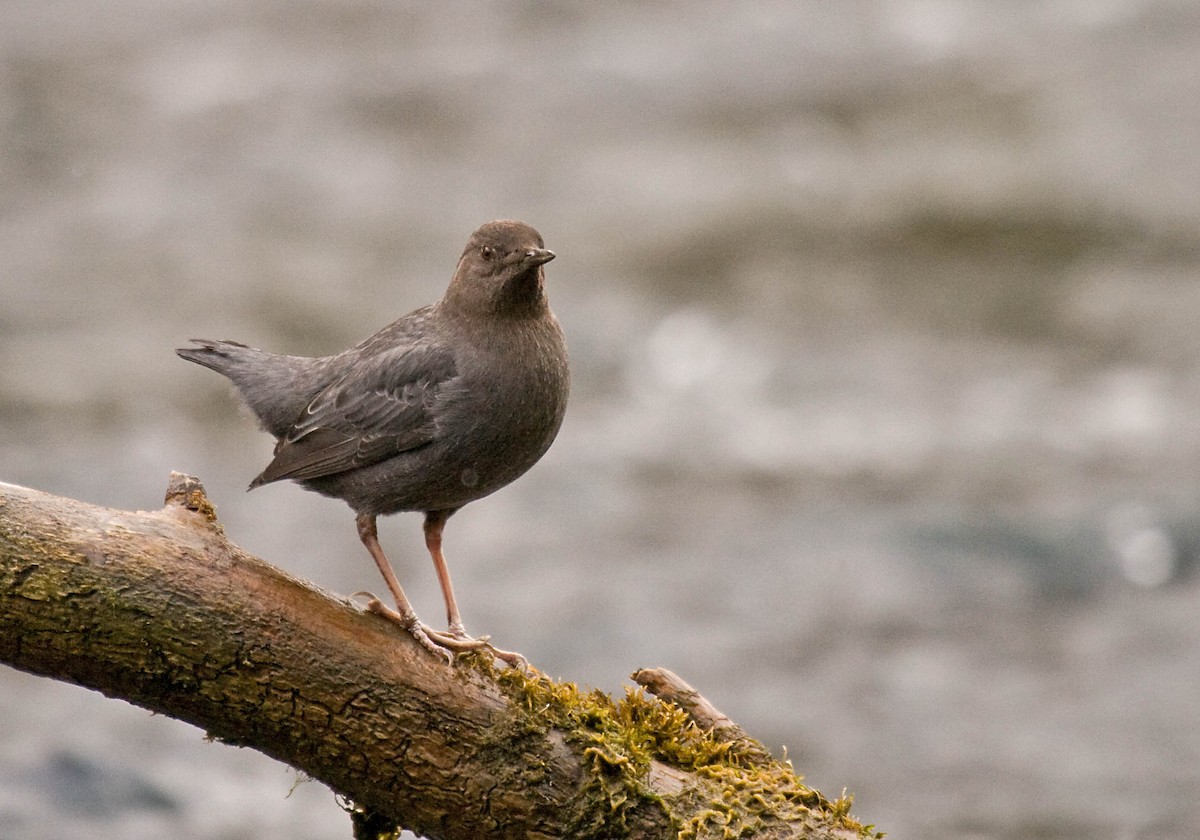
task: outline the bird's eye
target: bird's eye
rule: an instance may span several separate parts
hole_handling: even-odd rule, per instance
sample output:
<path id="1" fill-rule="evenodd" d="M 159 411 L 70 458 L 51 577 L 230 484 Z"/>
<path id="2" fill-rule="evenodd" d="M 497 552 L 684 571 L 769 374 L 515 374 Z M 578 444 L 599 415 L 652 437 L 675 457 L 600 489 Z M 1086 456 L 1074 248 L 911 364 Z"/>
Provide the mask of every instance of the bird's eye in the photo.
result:
<path id="1" fill-rule="evenodd" d="M 486 260 L 490 260 L 494 257 L 495 253 L 493 246 L 483 246 L 481 249 L 481 254 L 482 258 Z"/>

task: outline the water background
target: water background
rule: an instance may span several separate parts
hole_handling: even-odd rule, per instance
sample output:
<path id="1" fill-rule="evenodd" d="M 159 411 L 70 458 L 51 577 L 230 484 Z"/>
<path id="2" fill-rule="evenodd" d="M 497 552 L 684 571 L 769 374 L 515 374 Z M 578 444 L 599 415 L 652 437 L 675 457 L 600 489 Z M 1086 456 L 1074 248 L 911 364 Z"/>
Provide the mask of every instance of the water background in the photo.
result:
<path id="1" fill-rule="evenodd" d="M 573 400 L 558 442 L 531 474 L 452 519 L 446 545 L 466 623 L 554 675 L 617 692 L 637 666 L 671 667 L 830 795 L 853 791 L 858 815 L 898 838 L 1192 839 L 1200 822 L 1200 422 L 1200 7 L 1190 2 L 871 0 L 844 2 L 623 4 L 9 0 L 0 32 L 0 479 L 119 508 L 157 508 L 171 469 L 200 475 L 232 539 L 290 571 L 341 593 L 381 587 L 344 505 L 283 485 L 243 493 L 272 448 L 215 375 L 177 360 L 171 349 L 195 335 L 296 353 L 333 353 L 441 293 L 469 231 L 490 217 L 532 222 L 560 257 L 547 267 L 551 298 L 573 350 Z M 349 837 L 349 824 L 326 789 L 255 753 L 204 742 L 200 731 L 80 688 L 0 671 L 0 836 L 257 840 Z M 415 514 L 383 521 L 380 535 L 419 611 L 433 621 L 440 603 Z"/>

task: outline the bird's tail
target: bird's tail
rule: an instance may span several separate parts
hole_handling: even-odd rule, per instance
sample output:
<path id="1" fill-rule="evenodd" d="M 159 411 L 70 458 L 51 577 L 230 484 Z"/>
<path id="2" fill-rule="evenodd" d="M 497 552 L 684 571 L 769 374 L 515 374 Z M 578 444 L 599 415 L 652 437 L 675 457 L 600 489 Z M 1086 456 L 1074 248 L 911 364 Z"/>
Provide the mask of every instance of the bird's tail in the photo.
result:
<path id="1" fill-rule="evenodd" d="M 175 350 L 180 357 L 218 372 L 232 381 L 246 405 L 253 411 L 265 429 L 278 438 L 284 436 L 316 393 L 326 384 L 323 376 L 325 359 L 275 354 L 249 347 L 238 342 L 201 339 L 192 339 L 193 346 Z"/>
<path id="2" fill-rule="evenodd" d="M 230 371 L 248 355 L 257 354 L 263 352 L 233 341 L 198 339 L 190 339 L 196 347 L 176 348 L 177 356 L 209 368 L 231 378 Z"/>

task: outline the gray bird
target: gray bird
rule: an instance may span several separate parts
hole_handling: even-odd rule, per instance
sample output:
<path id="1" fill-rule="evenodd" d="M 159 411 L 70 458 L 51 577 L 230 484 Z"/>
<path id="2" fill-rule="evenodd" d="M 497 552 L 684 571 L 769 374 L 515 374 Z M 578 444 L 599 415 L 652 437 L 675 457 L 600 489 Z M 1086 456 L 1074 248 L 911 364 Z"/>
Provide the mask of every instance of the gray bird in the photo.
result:
<path id="1" fill-rule="evenodd" d="M 276 442 L 273 459 L 249 488 L 288 478 L 315 492 L 345 500 L 355 512 L 359 537 L 378 566 L 396 602 L 394 611 L 373 598 L 367 607 L 400 623 L 426 648 L 451 660 L 453 652 L 487 647 L 514 664 L 519 658 L 469 636 L 462 623 L 442 549 L 442 532 L 448 518 L 464 505 L 494 492 L 526 472 L 548 450 L 563 420 L 569 389 L 568 359 L 563 333 L 546 300 L 543 265 L 555 257 L 536 230 L 522 222 L 502 220 L 483 224 L 469 239 L 442 300 L 404 316 L 351 349 L 326 357 L 279 356 L 230 341 L 192 340 L 197 346 L 176 350 L 179 356 L 225 375 Z M 448 631 L 437 631 L 419 622 L 378 542 L 376 517 L 402 511 L 423 511 L 425 540 L 439 579 L 449 622 Z"/>

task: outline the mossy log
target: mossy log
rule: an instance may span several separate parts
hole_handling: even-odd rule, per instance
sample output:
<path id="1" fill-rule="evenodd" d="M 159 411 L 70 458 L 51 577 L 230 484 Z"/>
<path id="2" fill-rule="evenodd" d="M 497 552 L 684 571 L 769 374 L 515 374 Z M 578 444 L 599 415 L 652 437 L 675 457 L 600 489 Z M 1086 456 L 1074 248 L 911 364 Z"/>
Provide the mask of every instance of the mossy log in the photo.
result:
<path id="1" fill-rule="evenodd" d="M 637 688 L 618 701 L 536 673 L 498 668 L 477 653 L 448 666 L 384 618 L 287 575 L 229 543 L 198 480 L 173 473 L 164 509 L 151 512 L 117 511 L 0 483 L 0 661 L 19 669 L 84 686 L 202 727 L 216 740 L 256 749 L 320 780 L 352 803 L 356 836 L 385 836 L 399 826 L 429 838 L 850 838 L 872 834 L 849 815 L 849 799 L 827 800 L 668 671 L 644 671 L 635 676 L 664 700 Z"/>

